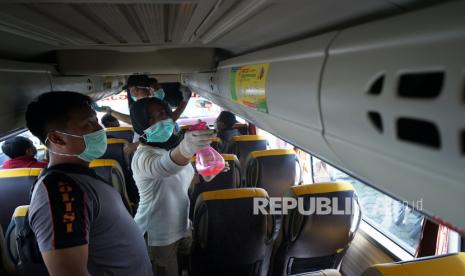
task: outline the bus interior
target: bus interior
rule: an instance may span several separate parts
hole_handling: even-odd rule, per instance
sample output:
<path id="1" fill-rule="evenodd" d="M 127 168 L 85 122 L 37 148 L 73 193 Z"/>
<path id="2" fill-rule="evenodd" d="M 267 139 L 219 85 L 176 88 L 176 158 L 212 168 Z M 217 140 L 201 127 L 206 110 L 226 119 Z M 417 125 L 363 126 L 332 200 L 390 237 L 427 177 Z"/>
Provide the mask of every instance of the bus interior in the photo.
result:
<path id="1" fill-rule="evenodd" d="M 38 159 L 42 159 L 46 149 L 26 128 L 24 116 L 28 103 L 41 94 L 50 91 L 74 91 L 88 95 L 100 105 L 109 105 L 115 110 L 128 114 L 126 80 L 132 74 L 145 74 L 157 78 L 167 93 L 167 100 L 173 108 L 179 104 L 179 85 L 188 86 L 194 93 L 178 123 L 183 129 L 201 120 L 212 126 L 221 110 L 236 114 L 241 134 L 223 157 L 234 169 L 221 180 L 231 182 L 197 191 L 191 202 L 193 213 L 201 203 L 213 213 L 229 208 L 233 201 L 216 206 L 201 195 L 207 191 L 248 188 L 264 188 L 267 197 L 281 197 L 291 192 L 297 197 L 304 197 L 320 189 L 334 195 L 350 191 L 360 210 L 348 220 L 289 215 L 271 223 L 278 228 L 252 228 L 234 235 L 210 235 L 194 222 L 194 237 L 200 237 L 202 246 L 183 265 L 182 275 L 201 275 L 195 267 L 209 267 L 226 255 L 234 263 L 255 265 L 253 270 L 235 275 L 342 275 L 346 276 L 395 275 L 465 275 L 465 208 L 465 1 L 419 0 L 134 0 L 2 0 L 0 7 L 0 142 L 19 135 L 30 138 L 38 150 Z M 15 239 L 6 235 L 7 226 L 15 207 L 28 204 L 27 194 L 11 195 L 6 187 L 22 182 L 6 169 L 0 171 L 0 246 L 0 275 L 31 275 L 18 270 L 11 257 Z M 90 165 L 97 170 L 107 168 L 120 178 L 115 186 L 126 200 L 128 158 L 118 153 Z M 120 128 L 108 129 L 113 134 L 112 146 L 119 149 L 132 139 L 131 126 L 122 124 Z M 248 223 L 249 219 L 241 219 L 239 212 L 226 223 Z M 227 238 L 243 234 L 245 245 L 235 243 Z M 247 238 L 257 232 L 268 240 L 264 243 Z M 215 227 L 215 221 L 207 221 L 220 232 L 244 229 Z M 228 265 L 222 272 L 220 264 L 212 275 L 227 275 Z M 38 171 L 27 170 L 27 179 L 37 179 Z M 261 261 L 245 259 L 256 254 L 264 257 Z M 128 201 L 127 209 L 134 213 L 137 206 Z M 0 161 L 9 159 L 2 151 Z M 209 256 L 208 262 L 198 256 Z"/>

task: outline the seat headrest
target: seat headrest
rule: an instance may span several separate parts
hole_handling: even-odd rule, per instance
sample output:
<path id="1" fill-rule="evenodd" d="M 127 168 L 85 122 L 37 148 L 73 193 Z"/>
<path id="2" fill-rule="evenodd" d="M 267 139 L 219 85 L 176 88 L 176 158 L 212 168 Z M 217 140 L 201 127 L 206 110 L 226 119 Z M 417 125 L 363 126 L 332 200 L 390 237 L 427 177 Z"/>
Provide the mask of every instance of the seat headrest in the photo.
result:
<path id="1" fill-rule="evenodd" d="M 108 127 L 110 128 L 105 128 L 105 131 L 108 132 L 125 131 L 129 131 L 133 132 L 133 128 L 131 127 Z"/>
<path id="2" fill-rule="evenodd" d="M 15 209 L 12 217 L 14 218 L 19 217 L 25 217 L 29 209 L 29 205 L 23 205 L 16 207 L 16 209 Z"/>
<path id="3" fill-rule="evenodd" d="M 41 168 L 18 168 L 16 169 L 10 169 L 0 170 L 0 178 L 7 178 L 20 177 L 39 176 L 42 170 Z"/>
<path id="4" fill-rule="evenodd" d="M 290 155 L 295 155 L 295 151 L 291 149 L 271 149 L 273 150 L 268 150 L 254 151 L 249 154 L 254 158 L 264 157 L 269 156 Z"/>
<path id="5" fill-rule="evenodd" d="M 91 161 L 89 165 L 90 168 L 103 167 L 115 167 L 121 170 L 122 170 L 120 165 L 119 162 L 113 159 L 97 159 L 92 161 Z"/>
<path id="6" fill-rule="evenodd" d="M 240 188 L 236 189 L 226 189 L 213 191 L 205 192 L 200 195 L 200 201 L 223 200 L 245 198 L 268 197 L 267 193 L 264 189 L 258 188 Z"/>
<path id="7" fill-rule="evenodd" d="M 129 142 L 125 139 L 111 138 L 107 138 L 107 144 L 125 144 Z"/>
<path id="8" fill-rule="evenodd" d="M 232 161 L 239 162 L 237 156 L 234 154 L 221 154 L 225 161 Z"/>
<path id="9" fill-rule="evenodd" d="M 338 192 L 347 191 L 354 191 L 353 185 L 347 182 L 342 182 L 337 182 L 319 183 L 294 186 L 290 188 L 293 193 L 297 196 L 301 196 L 313 194 L 318 194 Z"/>
<path id="10" fill-rule="evenodd" d="M 465 255 L 464 251 L 459 253 L 439 256 L 433 256 L 402 262 L 383 264 L 377 264 L 367 269 L 362 275 L 365 276 L 383 276 L 387 275 L 408 276 L 426 276 L 449 275 L 465 275 Z"/>
<path id="11" fill-rule="evenodd" d="M 233 136 L 232 138 L 234 142 L 251 141 L 257 141 L 266 140 L 266 138 L 265 136 L 255 135 L 241 135 L 237 136 Z"/>

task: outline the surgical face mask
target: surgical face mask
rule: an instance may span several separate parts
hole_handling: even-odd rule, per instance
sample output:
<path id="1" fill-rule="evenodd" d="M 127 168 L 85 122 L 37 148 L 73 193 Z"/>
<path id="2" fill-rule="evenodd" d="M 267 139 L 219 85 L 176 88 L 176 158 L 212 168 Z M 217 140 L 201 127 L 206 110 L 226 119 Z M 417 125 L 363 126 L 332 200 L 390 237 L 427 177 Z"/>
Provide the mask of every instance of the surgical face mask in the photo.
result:
<path id="1" fill-rule="evenodd" d="M 172 119 L 170 118 L 169 118 L 164 120 L 160 121 L 155 124 L 144 130 L 144 135 L 147 141 L 148 142 L 152 142 L 161 143 L 165 142 L 172 136 L 175 125 Z"/>
<path id="2" fill-rule="evenodd" d="M 161 88 L 157 90 L 152 93 L 152 96 L 157 98 L 161 100 L 163 100 L 165 96 L 165 92 L 164 92 L 163 88 Z"/>
<path id="3" fill-rule="evenodd" d="M 60 153 L 49 150 L 53 154 L 65 156 L 76 156 L 81 159 L 87 162 L 90 162 L 102 156 L 106 152 L 107 146 L 107 139 L 106 135 L 105 130 L 102 129 L 97 131 L 80 136 L 79 135 L 69 134 L 64 132 L 56 131 L 58 133 L 78 138 L 84 139 L 85 144 L 85 148 L 83 152 L 79 154 L 72 154 Z M 45 142 L 46 144 L 48 137 Z"/>

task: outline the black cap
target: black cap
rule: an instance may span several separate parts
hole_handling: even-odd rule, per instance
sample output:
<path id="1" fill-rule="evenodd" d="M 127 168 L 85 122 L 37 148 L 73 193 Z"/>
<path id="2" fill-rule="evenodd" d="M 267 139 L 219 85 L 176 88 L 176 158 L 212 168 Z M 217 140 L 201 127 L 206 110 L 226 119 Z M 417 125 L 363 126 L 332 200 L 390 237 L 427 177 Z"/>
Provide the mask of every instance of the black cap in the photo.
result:
<path id="1" fill-rule="evenodd" d="M 146 75 L 132 75 L 128 78 L 127 83 L 124 88 L 125 89 L 135 86 L 142 87 L 150 87 L 151 82 L 149 77 Z"/>

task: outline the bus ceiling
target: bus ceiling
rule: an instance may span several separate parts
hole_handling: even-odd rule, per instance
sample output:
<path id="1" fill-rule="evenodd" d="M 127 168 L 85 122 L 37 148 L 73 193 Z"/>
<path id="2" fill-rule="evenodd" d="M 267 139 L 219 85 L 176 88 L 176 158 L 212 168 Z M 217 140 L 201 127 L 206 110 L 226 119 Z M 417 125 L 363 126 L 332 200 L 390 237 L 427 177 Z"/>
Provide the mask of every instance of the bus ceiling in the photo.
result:
<path id="1" fill-rule="evenodd" d="M 77 54 L 78 57 L 87 56 L 81 61 L 71 58 L 72 64 L 88 63 L 94 65 L 90 60 L 102 50 L 102 56 L 98 60 L 113 65 L 111 72 L 128 73 L 128 69 L 124 67 L 127 55 L 118 55 L 107 51 L 135 53 L 135 59 L 143 59 L 141 52 L 149 53 L 147 57 L 155 64 L 161 56 L 151 53 L 163 49 L 196 48 L 221 49 L 227 55 L 220 55 L 219 58 L 238 55 L 255 50 L 289 42 L 335 30 L 339 30 L 365 22 L 371 21 L 445 2 L 440 0 L 364 0 L 342 1 L 337 0 L 305 1 L 249 0 L 230 1 L 212 0 L 100 0 L 94 1 L 80 0 L 5 0 L 0 2 L 0 34 L 2 38 L 0 45 L 0 58 L 16 60 L 52 63 L 60 66 L 59 56 L 68 60 L 68 54 L 58 54 L 66 50 L 87 50 L 84 55 Z M 149 69 L 143 61 L 142 68 L 129 68 L 135 72 L 148 72 L 159 73 L 160 65 Z M 63 73 L 75 74 L 73 67 L 66 62 Z M 108 67 L 104 67 L 104 71 L 93 70 L 93 74 L 106 74 Z M 189 67 L 191 70 L 202 71 L 205 67 L 197 68 Z M 190 55 L 189 59 L 197 60 L 196 55 Z M 188 52 L 179 49 L 181 55 Z M 122 62 L 114 61 L 120 57 Z"/>

